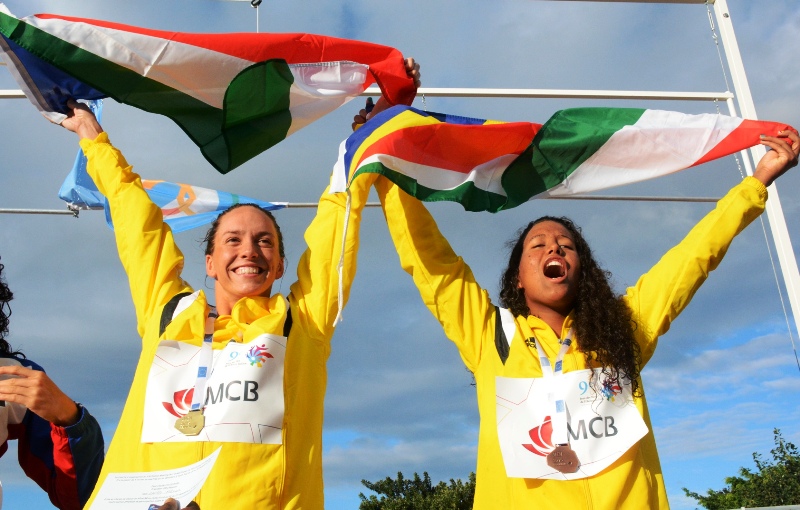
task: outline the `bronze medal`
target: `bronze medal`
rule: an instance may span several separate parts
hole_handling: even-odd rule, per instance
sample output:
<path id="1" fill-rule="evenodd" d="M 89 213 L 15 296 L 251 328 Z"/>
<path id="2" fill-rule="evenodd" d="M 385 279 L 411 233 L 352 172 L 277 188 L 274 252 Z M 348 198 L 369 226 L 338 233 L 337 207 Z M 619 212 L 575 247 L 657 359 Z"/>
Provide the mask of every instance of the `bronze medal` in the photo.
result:
<path id="1" fill-rule="evenodd" d="M 547 455 L 547 464 L 548 466 L 566 474 L 575 473 L 578 469 L 580 465 L 577 455 L 568 445 L 557 445 L 554 450 Z"/>
<path id="2" fill-rule="evenodd" d="M 192 410 L 187 414 L 180 418 L 175 423 L 175 429 L 176 429 L 183 434 L 189 436 L 195 436 L 200 433 L 204 426 L 205 419 L 202 413 L 202 410 Z"/>

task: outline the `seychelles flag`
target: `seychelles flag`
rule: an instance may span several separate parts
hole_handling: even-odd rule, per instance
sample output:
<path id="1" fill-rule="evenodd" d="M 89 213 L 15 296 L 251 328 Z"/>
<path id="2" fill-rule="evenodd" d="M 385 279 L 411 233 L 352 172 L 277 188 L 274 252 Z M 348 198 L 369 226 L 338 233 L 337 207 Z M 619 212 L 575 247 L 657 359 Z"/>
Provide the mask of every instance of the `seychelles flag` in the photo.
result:
<path id="1" fill-rule="evenodd" d="M 152 30 L 108 22 L 46 14 L 17 19 L 0 3 L 0 52 L 25 94 L 49 120 L 58 123 L 63 120 L 68 98 L 93 100 L 106 97 L 173 119 L 198 146 L 208 161 L 222 173 L 226 173 L 348 101 L 376 82 L 390 104 L 411 104 L 416 92 L 413 80 L 406 75 L 402 54 L 394 48 L 369 43 L 308 34 L 194 34 Z"/>
<path id="2" fill-rule="evenodd" d="M 760 135 L 777 136 L 778 131 L 792 129 L 788 125 L 711 114 L 691 115 L 666 111 L 625 108 L 579 108 L 558 111 L 543 125 L 524 122 L 506 123 L 424 112 L 410 107 L 396 106 L 375 116 L 341 144 L 331 192 L 344 190 L 359 174 L 372 172 L 385 175 L 408 193 L 424 201 L 453 201 L 461 203 L 466 210 L 499 212 L 535 198 L 581 194 L 641 181 L 673 173 L 754 146 L 760 142 Z"/>

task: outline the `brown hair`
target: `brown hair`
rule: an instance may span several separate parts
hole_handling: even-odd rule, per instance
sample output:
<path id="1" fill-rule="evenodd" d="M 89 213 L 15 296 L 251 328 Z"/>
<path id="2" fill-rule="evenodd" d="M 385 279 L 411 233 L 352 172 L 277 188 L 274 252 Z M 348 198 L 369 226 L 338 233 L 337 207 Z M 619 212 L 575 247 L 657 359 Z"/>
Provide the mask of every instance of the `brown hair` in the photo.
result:
<path id="1" fill-rule="evenodd" d="M 584 354 L 588 366 L 599 364 L 606 375 L 618 381 L 622 372 L 631 383 L 633 393 L 638 396 L 641 353 L 634 337 L 635 324 L 630 310 L 620 296 L 614 294 L 609 282 L 610 274 L 599 266 L 579 228 L 569 218 L 544 216 L 531 222 L 519 231 L 516 238 L 509 241 L 507 245 L 511 249 L 508 264 L 500 280 L 500 304 L 517 316 L 526 316 L 530 314 L 523 289 L 518 288 L 519 270 L 525 240 L 532 227 L 544 221 L 556 222 L 568 230 L 572 236 L 580 262 L 581 271 L 577 294 L 572 310 L 574 329 L 578 347 Z"/>

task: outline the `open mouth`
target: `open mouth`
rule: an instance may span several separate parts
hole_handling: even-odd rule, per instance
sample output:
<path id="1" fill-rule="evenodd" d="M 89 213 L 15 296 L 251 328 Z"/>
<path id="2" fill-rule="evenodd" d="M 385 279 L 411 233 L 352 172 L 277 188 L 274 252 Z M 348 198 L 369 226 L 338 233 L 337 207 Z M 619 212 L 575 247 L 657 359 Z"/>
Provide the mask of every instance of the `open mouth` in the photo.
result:
<path id="1" fill-rule="evenodd" d="M 563 277 L 566 273 L 566 269 L 564 263 L 558 259 L 554 259 L 549 261 L 545 264 L 544 273 L 547 278 L 555 279 Z"/>
<path id="2" fill-rule="evenodd" d="M 244 267 L 235 268 L 234 273 L 240 275 L 255 274 L 259 274 L 263 272 L 262 268 L 251 266 Z"/>

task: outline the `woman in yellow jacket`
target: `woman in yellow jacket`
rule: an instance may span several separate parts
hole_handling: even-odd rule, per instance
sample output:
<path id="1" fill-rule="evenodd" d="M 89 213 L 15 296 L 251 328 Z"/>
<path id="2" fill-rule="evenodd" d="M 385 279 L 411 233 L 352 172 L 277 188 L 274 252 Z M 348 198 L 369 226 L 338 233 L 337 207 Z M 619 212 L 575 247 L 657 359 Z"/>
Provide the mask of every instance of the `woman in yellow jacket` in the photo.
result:
<path id="1" fill-rule="evenodd" d="M 622 509 L 669 508 L 639 371 L 652 356 L 659 336 L 666 332 L 711 271 L 718 265 L 734 237 L 764 210 L 768 184 L 797 163 L 800 144 L 797 133 L 785 132 L 786 139 L 763 137 L 763 143 L 773 149 L 761 161 L 754 175 L 733 188 L 693 230 L 620 298 L 612 292 L 607 273 L 598 266 L 578 228 L 569 219 L 545 217 L 530 223 L 518 236 L 501 282 L 500 307 L 495 306 L 463 261 L 453 251 L 422 204 L 382 177 L 376 185 L 403 268 L 412 275 L 423 300 L 458 348 L 462 359 L 475 378 L 480 418 L 475 509 Z"/>
<path id="2" fill-rule="evenodd" d="M 349 218 L 345 212 L 346 195 L 323 192 L 315 218 L 304 234 L 308 247 L 297 264 L 298 277 L 287 298 L 271 292 L 274 282 L 284 274 L 283 236 L 271 213 L 251 205 L 233 206 L 216 220 L 207 236 L 206 269 L 214 284 L 215 307 L 211 306 L 202 290 L 195 291 L 180 277 L 184 259 L 158 207 L 150 201 L 139 179 L 86 107 L 72 101 L 73 112 L 61 125 L 77 133 L 88 162 L 87 170 L 109 202 L 119 255 L 128 276 L 143 347 L 132 385 L 97 485 L 99 490 L 109 473 L 160 471 L 188 466 L 220 450 L 216 463 L 195 500 L 201 509 L 323 509 L 322 444 L 323 404 L 327 382 L 326 365 L 339 304 L 337 293 L 340 283 L 336 268 L 343 248 L 345 264 L 340 278 L 345 303 L 355 274 L 360 217 L 372 180 L 353 188 Z M 419 85 L 419 67 L 407 58 L 407 70 Z M 347 216 L 348 235 L 343 247 L 342 238 Z M 88 505 L 98 497 L 96 488 Z"/>

